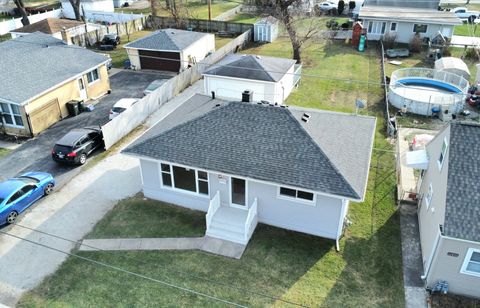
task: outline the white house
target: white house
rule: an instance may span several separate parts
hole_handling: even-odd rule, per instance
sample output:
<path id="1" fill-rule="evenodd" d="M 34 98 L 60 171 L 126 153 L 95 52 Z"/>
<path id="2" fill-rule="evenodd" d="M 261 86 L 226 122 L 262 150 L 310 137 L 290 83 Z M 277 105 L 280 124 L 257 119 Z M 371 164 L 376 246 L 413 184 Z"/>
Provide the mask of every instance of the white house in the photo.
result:
<path id="1" fill-rule="evenodd" d="M 278 36 L 278 31 L 279 23 L 278 19 L 274 18 L 273 16 L 269 16 L 261 19 L 254 24 L 254 42 L 267 42 L 272 43 Z"/>
<path id="2" fill-rule="evenodd" d="M 310 109 L 268 105 L 261 103 L 229 102 L 201 95 L 196 95 L 176 109 L 122 153 L 139 158 L 144 193 L 146 197 L 206 212 L 207 235 L 244 244 L 248 242 L 258 222 L 327 238 L 338 241 L 341 236 L 350 201 L 359 202 L 364 200 L 374 136 L 376 118 Z"/>
<path id="3" fill-rule="evenodd" d="M 124 46 L 127 51 L 130 60 L 135 69 L 148 69 L 178 72 L 196 64 L 210 54 L 215 51 L 215 38 L 214 34 L 174 29 L 164 29 L 152 33 L 144 37 L 131 42 Z"/>
<path id="4" fill-rule="evenodd" d="M 442 129 L 433 140 L 428 143 L 423 155 L 425 162 L 419 181 L 417 185 L 419 194 L 418 214 L 421 250 L 422 254 L 424 271 L 422 277 L 427 288 L 433 288 L 438 284 L 445 286 L 445 281 L 448 286 L 448 292 L 473 297 L 480 298 L 480 202 L 480 191 L 478 187 L 478 180 L 480 176 L 480 162 L 478 155 L 480 148 L 480 127 L 478 123 L 454 122 L 453 121 Z"/>
<path id="5" fill-rule="evenodd" d="M 408 7 L 384 6 L 376 6 L 367 4 L 360 9 L 359 17 L 362 21 L 363 25 L 367 30 L 367 40 L 379 40 L 387 35 L 396 37 L 396 42 L 403 43 L 409 43 L 417 32 L 422 38 L 427 38 L 431 39 L 440 33 L 446 38 L 451 38 L 453 34 L 453 29 L 455 25 L 462 25 L 461 21 L 454 13 L 446 11 L 439 11 L 435 9 Z"/>
<path id="6" fill-rule="evenodd" d="M 287 98 L 299 80 L 300 76 L 299 71 L 302 66 L 297 66 L 295 60 L 290 59 L 252 55 L 232 54 L 227 56 L 210 69 L 203 74 L 205 94 L 209 95 L 213 92 L 220 97 L 238 100 L 242 97 L 242 93 L 247 90 L 253 92 L 253 101 L 265 101 L 282 104 Z"/>
<path id="7" fill-rule="evenodd" d="M 114 12 L 113 0 L 82 0 L 80 6 L 80 13 L 84 16 L 86 11 L 110 12 Z M 65 18 L 71 19 L 75 19 L 75 14 L 72 6 L 69 0 L 61 0 L 62 11 Z"/>

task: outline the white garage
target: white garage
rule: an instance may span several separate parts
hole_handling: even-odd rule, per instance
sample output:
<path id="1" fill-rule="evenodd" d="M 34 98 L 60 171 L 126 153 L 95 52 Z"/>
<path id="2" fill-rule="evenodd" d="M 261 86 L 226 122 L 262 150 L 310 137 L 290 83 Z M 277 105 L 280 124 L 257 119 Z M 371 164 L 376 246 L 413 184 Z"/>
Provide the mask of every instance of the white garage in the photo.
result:
<path id="1" fill-rule="evenodd" d="M 271 103 L 283 104 L 291 92 L 293 88 L 299 80 L 299 74 L 300 66 L 295 65 L 296 61 L 291 59 L 280 58 L 251 55 L 233 54 L 227 56 L 213 67 L 204 73 L 204 84 L 205 94 L 210 95 L 214 92 L 216 96 L 227 99 L 241 100 L 243 92 L 248 91 L 253 94 L 252 101 L 267 101 Z"/>

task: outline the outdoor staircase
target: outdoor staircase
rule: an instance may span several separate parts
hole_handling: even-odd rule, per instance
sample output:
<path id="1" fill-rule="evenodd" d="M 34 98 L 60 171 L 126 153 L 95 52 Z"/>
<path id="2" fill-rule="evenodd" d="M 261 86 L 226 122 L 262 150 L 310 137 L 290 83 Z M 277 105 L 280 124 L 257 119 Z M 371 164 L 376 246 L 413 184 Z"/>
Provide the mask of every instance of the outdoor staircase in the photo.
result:
<path id="1" fill-rule="evenodd" d="M 207 224 L 206 236 L 217 238 L 241 244 L 246 245 L 251 237 L 258 221 L 257 216 L 257 202 L 255 200 L 250 207 L 245 209 L 232 207 L 228 205 L 221 205 L 218 191 L 217 195 L 212 199 L 206 216 Z"/>

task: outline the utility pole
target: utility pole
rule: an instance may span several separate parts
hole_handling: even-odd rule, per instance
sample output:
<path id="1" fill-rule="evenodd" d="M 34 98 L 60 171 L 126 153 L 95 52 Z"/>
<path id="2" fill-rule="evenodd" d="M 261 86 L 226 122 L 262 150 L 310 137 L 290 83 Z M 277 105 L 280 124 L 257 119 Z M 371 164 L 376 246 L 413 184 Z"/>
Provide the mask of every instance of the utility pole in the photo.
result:
<path id="1" fill-rule="evenodd" d="M 207 0 L 208 6 L 208 19 L 210 23 L 211 20 L 211 0 Z"/>

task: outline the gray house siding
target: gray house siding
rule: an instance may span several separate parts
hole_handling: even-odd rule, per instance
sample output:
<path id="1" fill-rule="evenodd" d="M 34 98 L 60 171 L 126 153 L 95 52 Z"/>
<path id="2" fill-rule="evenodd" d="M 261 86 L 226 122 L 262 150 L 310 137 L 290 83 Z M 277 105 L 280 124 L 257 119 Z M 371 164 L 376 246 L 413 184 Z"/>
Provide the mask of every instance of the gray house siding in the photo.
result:
<path id="1" fill-rule="evenodd" d="M 271 184 L 247 179 L 246 198 L 249 207 L 257 197 L 259 222 L 279 227 L 332 239 L 338 239 L 341 233 L 344 219 L 348 210 L 348 201 L 338 198 L 315 194 L 314 202 L 290 200 L 286 197 L 279 196 L 279 185 Z M 188 208 L 207 212 L 210 200 L 219 190 L 221 199 L 221 204 L 226 206 L 230 204 L 230 193 L 231 177 L 213 172 L 208 172 L 209 186 L 209 195 L 202 195 L 186 191 L 164 187 L 161 182 L 160 167 L 159 161 L 140 159 L 140 163 L 144 195 L 149 198 L 166 202 Z"/>
<path id="2" fill-rule="evenodd" d="M 398 0 L 400 1 L 384 0 L 366 0 L 363 5 L 376 6 L 382 6 L 401 7 L 422 8 L 433 9 L 437 9 L 439 5 L 440 1 L 438 0 L 408 1 L 404 1 Z"/>
<path id="3" fill-rule="evenodd" d="M 438 156 L 441 151 L 443 143 L 445 138 L 449 139 L 450 135 L 450 126 L 439 133 L 428 145 L 426 149 L 429 157 L 429 166 L 421 181 L 419 192 L 422 197 L 421 202 L 419 205 L 418 214 L 420 233 L 421 248 L 422 252 L 424 267 L 427 272 L 428 266 L 436 243 L 439 231 L 439 225 L 443 225 L 444 221 L 445 213 L 448 167 L 448 151 L 443 163 L 441 171 L 438 167 Z M 432 187 L 432 198 L 429 206 L 427 206 L 427 196 L 430 184 Z"/>
<path id="4" fill-rule="evenodd" d="M 444 237 L 443 236 L 440 240 L 435 258 L 426 281 L 428 287 L 433 287 L 437 281 L 444 280 L 448 282 L 449 288 L 449 292 L 472 297 L 480 298 L 480 277 L 460 272 L 469 248 L 474 248 L 480 250 L 480 243 L 471 242 Z"/>

